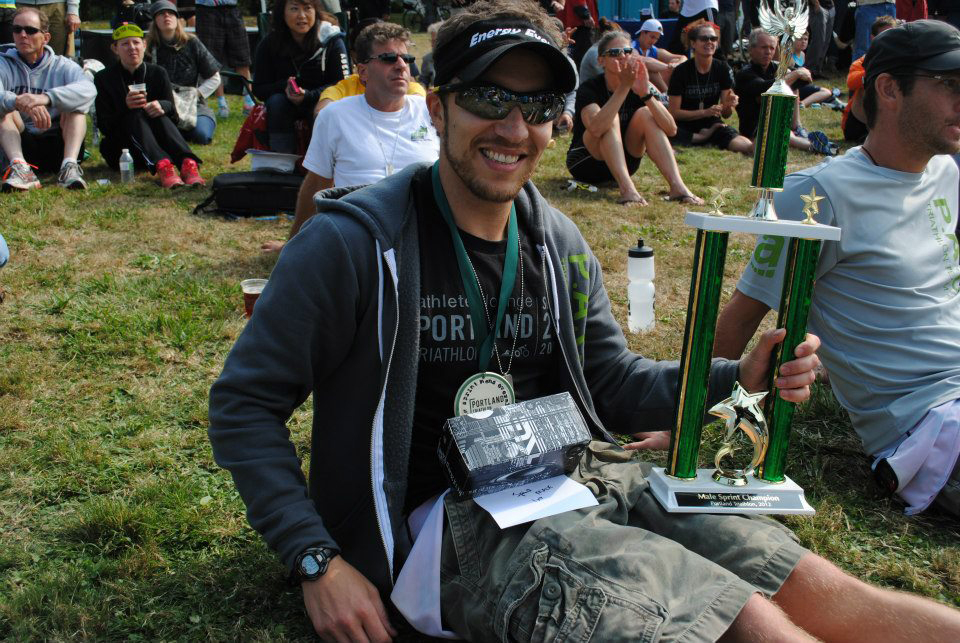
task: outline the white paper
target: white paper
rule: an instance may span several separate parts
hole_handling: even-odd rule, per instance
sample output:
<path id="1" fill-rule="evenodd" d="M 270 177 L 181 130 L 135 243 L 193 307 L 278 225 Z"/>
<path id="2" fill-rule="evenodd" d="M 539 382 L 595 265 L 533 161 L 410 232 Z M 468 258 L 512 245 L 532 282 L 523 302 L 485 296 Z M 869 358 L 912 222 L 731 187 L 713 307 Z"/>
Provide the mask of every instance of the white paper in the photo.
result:
<path id="1" fill-rule="evenodd" d="M 580 508 L 598 505 L 598 501 L 588 488 L 564 475 L 560 475 L 528 484 L 472 498 L 476 503 L 490 513 L 501 529 Z"/>

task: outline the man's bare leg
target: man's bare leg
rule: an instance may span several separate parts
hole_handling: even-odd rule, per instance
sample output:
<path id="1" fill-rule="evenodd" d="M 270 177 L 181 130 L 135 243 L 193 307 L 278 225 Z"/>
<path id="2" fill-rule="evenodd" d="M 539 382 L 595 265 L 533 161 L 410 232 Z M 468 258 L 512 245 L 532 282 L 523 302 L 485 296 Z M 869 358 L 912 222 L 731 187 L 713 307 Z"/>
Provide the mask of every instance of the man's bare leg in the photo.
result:
<path id="1" fill-rule="evenodd" d="M 773 598 L 794 623 L 810 634 L 823 640 L 846 641 L 903 641 L 920 640 L 931 643 L 960 641 L 960 611 L 918 596 L 871 586 L 843 572 L 833 564 L 816 555 L 809 554 L 802 558 L 781 589 Z"/>
<path id="2" fill-rule="evenodd" d="M 80 149 L 86 133 L 86 115 L 78 112 L 70 112 L 60 114 L 60 126 L 64 142 L 64 159 L 71 159 L 78 160 Z"/>
<path id="3" fill-rule="evenodd" d="M 700 130 L 691 136 L 691 144 L 697 145 L 707 141 L 714 132 L 723 125 L 721 122 L 717 122 L 708 127 Z"/>
<path id="4" fill-rule="evenodd" d="M 627 169 L 623 143 L 620 132 L 619 116 L 615 116 L 610 128 L 599 138 L 588 131 L 584 132 L 583 141 L 585 146 L 593 158 L 604 161 L 617 184 L 621 195 L 620 203 L 627 205 L 647 205 L 646 201 L 638 192 Z"/>
<path id="5" fill-rule="evenodd" d="M 16 159 L 24 159 L 21 141 L 21 133 L 24 129 L 24 124 L 18 112 L 14 111 L 9 113 L 0 120 L 0 147 L 9 161 Z"/>
<path id="6" fill-rule="evenodd" d="M 649 110 L 645 108 L 641 108 L 634 113 L 628 128 L 625 148 L 628 153 L 636 158 L 640 158 L 645 151 L 669 184 L 669 197 L 673 199 L 685 199 L 692 204 L 703 204 L 702 200 L 691 192 L 682 179 L 672 147 L 666 134 L 656 122 Z"/>
<path id="7" fill-rule="evenodd" d="M 757 643 L 766 643 L 811 642 L 817 640 L 793 623 L 780 607 L 758 594 L 753 594 L 732 624 L 719 640 L 722 643 L 744 642 Z"/>

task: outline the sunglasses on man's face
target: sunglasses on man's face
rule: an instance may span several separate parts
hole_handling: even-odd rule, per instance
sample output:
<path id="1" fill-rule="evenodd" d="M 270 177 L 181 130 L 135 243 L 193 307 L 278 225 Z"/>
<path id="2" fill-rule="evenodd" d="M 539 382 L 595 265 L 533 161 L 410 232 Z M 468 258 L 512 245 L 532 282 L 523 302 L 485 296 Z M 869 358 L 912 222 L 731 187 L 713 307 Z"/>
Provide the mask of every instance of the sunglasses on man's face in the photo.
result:
<path id="1" fill-rule="evenodd" d="M 538 125 L 554 120 L 562 113 L 565 101 L 562 92 L 550 91 L 523 93 L 510 91 L 495 85 L 464 86 L 458 83 L 439 88 L 440 93 L 455 93 L 454 103 L 474 115 L 487 120 L 501 120 L 507 117 L 515 107 L 519 107 L 523 120 L 529 124 Z"/>
<path id="2" fill-rule="evenodd" d="M 719 38 L 720 37 L 713 35 L 715 36 L 700 36 L 696 39 L 703 42 L 718 42 Z"/>
<path id="3" fill-rule="evenodd" d="M 603 55 L 610 57 L 616 57 L 627 56 L 633 53 L 634 49 L 631 47 L 624 47 L 620 48 L 611 48 L 604 51 Z"/>
<path id="4" fill-rule="evenodd" d="M 13 33 L 18 34 L 25 32 L 27 34 L 31 36 L 35 35 L 41 32 L 41 29 L 36 27 L 30 26 L 26 26 L 14 24 L 12 28 Z"/>
<path id="5" fill-rule="evenodd" d="M 361 62 L 368 63 L 372 60 L 376 59 L 389 65 L 397 64 L 398 59 L 402 59 L 408 66 L 415 61 L 416 57 L 408 54 L 401 54 L 394 52 L 386 52 L 373 56 L 372 56 Z"/>

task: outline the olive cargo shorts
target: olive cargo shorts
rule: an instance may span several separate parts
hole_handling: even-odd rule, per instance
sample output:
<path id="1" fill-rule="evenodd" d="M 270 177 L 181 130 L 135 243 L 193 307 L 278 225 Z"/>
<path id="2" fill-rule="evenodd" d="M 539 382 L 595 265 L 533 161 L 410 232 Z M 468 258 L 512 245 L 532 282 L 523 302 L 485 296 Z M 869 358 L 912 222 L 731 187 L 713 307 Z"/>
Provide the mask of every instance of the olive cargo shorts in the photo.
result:
<path id="1" fill-rule="evenodd" d="M 664 513 L 651 493 L 643 474 L 651 465 L 641 465 L 631 452 L 615 450 L 605 443 L 592 442 L 572 477 L 589 486 L 601 504 L 503 530 L 471 500 L 445 499 L 447 520 L 441 552 L 441 602 L 445 626 L 472 641 L 548 641 L 563 640 L 714 641 L 727 629 L 753 593 L 775 594 L 805 552 L 788 529 L 768 518 L 721 515 Z"/>

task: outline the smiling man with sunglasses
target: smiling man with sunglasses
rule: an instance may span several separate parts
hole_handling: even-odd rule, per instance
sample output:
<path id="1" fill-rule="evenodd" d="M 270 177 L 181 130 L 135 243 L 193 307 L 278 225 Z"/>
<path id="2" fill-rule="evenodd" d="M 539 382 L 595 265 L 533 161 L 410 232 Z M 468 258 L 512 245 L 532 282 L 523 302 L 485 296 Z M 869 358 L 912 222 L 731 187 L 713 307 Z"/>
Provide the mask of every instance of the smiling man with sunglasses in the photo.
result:
<path id="1" fill-rule="evenodd" d="M 718 640 L 812 640 L 800 627 L 826 639 L 852 640 L 854 632 L 869 641 L 917 622 L 916 598 L 871 589 L 801 548 L 787 530 L 770 519 L 664 513 L 649 492 L 644 465 L 614 443 L 608 429 L 631 433 L 671 423 L 678 366 L 632 355 L 609 306 L 599 263 L 573 223 L 548 204 L 529 180 L 551 136 L 552 121 L 577 78 L 573 67 L 557 46 L 561 35 L 534 2 L 482 0 L 443 23 L 435 51 L 438 91 L 429 96 L 429 110 L 442 142 L 438 163 L 415 165 L 337 200 L 317 199 L 317 213 L 286 246 L 254 311 L 211 392 L 209 432 L 217 462 L 231 471 L 252 523 L 279 554 L 302 590 L 307 611 L 317 632 L 326 640 L 385 641 L 396 635 L 402 615 L 424 633 L 476 640 Z M 495 371 L 520 401 L 565 391 L 576 399 L 596 438 L 572 475 L 595 494 L 600 505 L 501 530 L 475 502 L 441 495 L 448 485 L 436 453 L 442 424 L 452 414 L 461 384 Z M 750 390 L 763 385 L 779 330 L 768 332 L 751 355 L 738 363 L 718 359 L 711 368 L 714 400 L 738 378 Z M 777 376 L 785 397 L 797 401 L 808 397 L 817 340 L 810 337 Z M 314 405 L 309 491 L 285 422 L 312 392 Z M 924 605 L 926 618 L 944 639 L 960 637 L 960 622 L 948 608 Z M 873 605 L 897 617 L 879 619 Z"/>
<path id="2" fill-rule="evenodd" d="M 0 54 L 0 142 L 7 164 L 2 190 L 27 190 L 40 187 L 40 183 L 33 171 L 33 166 L 43 171 L 58 172 L 58 185 L 71 189 L 82 189 L 86 187 L 79 164 L 86 127 L 86 115 L 96 96 L 95 85 L 84 75 L 80 66 L 65 57 L 57 55 L 49 45 L 49 22 L 46 16 L 34 7 L 18 9 L 13 19 L 14 47 Z"/>

